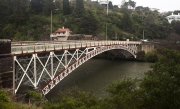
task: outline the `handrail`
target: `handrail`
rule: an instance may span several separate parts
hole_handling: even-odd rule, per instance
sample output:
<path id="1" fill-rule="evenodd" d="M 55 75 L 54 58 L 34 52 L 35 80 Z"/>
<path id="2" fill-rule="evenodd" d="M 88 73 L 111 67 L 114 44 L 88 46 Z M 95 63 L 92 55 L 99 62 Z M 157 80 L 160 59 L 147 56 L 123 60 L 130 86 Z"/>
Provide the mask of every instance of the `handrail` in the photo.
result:
<path id="1" fill-rule="evenodd" d="M 92 41 L 84 40 L 82 41 L 68 41 L 64 42 L 54 41 L 40 41 L 34 42 L 36 41 L 18 42 L 12 42 L 11 53 L 12 55 L 28 53 L 40 52 L 47 51 L 57 50 L 70 49 L 90 47 L 99 46 L 115 45 L 119 45 L 136 44 L 141 44 L 141 42 L 139 41 Z"/>

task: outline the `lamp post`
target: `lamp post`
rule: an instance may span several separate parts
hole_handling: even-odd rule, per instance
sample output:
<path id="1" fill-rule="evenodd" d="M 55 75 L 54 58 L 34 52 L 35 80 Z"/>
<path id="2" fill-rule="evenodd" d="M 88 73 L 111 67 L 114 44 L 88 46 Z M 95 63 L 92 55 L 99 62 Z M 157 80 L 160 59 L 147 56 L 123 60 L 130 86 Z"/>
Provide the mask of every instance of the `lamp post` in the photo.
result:
<path id="1" fill-rule="evenodd" d="M 143 30 L 143 42 L 144 40 L 144 28 Z"/>
<path id="2" fill-rule="evenodd" d="M 107 22 L 106 24 L 106 42 L 107 40 Z"/>
<path id="3" fill-rule="evenodd" d="M 52 10 L 51 11 L 51 24 L 50 37 L 50 41 L 52 41 L 52 36 L 51 38 L 52 32 L 52 12 L 56 10 L 57 10 L 59 9 L 54 9 Z"/>
<path id="4" fill-rule="evenodd" d="M 109 1 L 107 0 L 107 17 L 108 15 L 108 10 L 109 6 L 108 8 Z"/>
<path id="5" fill-rule="evenodd" d="M 107 40 L 108 36 L 107 38 L 108 34 L 107 36 L 108 32 L 108 24 L 112 24 L 110 23 L 106 23 L 106 42 Z"/>
<path id="6" fill-rule="evenodd" d="M 107 22 L 106 24 L 106 42 L 107 40 Z M 108 0 L 107 1 L 107 18 L 108 16 L 108 2 L 109 4 Z"/>

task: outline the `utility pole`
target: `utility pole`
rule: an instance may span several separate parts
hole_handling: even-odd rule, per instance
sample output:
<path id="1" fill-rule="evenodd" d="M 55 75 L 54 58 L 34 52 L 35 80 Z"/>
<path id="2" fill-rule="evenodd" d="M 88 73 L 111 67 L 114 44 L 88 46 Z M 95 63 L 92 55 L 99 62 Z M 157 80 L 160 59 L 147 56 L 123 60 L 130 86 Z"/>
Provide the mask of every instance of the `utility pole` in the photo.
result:
<path id="1" fill-rule="evenodd" d="M 106 24 L 106 42 L 107 40 L 107 22 Z"/>
<path id="2" fill-rule="evenodd" d="M 107 21 L 106 23 L 106 42 L 107 40 Z M 108 16 L 108 4 L 109 4 L 108 0 L 107 1 L 107 18 Z"/>
<path id="3" fill-rule="evenodd" d="M 109 1 L 107 0 L 107 17 L 108 15 L 108 10 L 109 6 L 108 8 Z"/>
<path id="4" fill-rule="evenodd" d="M 52 12 L 56 10 L 57 10 L 59 9 L 54 9 L 52 10 L 51 11 L 51 24 L 50 37 L 50 41 L 52 41 L 52 36 L 51 38 L 52 32 Z"/>
<path id="5" fill-rule="evenodd" d="M 143 30 L 143 41 L 144 39 L 144 28 Z"/>

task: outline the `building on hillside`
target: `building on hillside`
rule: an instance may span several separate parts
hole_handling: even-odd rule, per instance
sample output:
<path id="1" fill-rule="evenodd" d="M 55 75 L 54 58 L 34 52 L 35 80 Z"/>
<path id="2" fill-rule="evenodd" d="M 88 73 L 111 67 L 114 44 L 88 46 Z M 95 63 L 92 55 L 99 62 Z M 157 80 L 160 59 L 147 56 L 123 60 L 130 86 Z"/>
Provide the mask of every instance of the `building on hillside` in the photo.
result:
<path id="1" fill-rule="evenodd" d="M 107 4 L 109 4 L 109 1 L 107 0 L 100 0 L 99 3 L 101 5 L 105 7 L 107 7 Z"/>
<path id="2" fill-rule="evenodd" d="M 177 14 L 179 15 L 175 15 L 172 13 L 173 14 L 166 17 L 166 18 L 170 24 L 173 20 L 177 21 L 180 21 L 180 13 Z"/>
<path id="3" fill-rule="evenodd" d="M 67 28 L 62 27 L 62 28 L 57 29 L 55 32 L 50 35 L 50 38 L 51 36 L 52 40 L 65 41 L 67 40 L 68 36 L 69 36 L 71 31 L 69 30 L 71 29 Z"/>
<path id="4" fill-rule="evenodd" d="M 73 40 L 92 40 L 93 36 L 93 35 L 79 34 L 71 34 L 72 32 L 69 28 L 65 28 L 64 27 L 57 29 L 55 32 L 50 35 L 51 39 L 52 37 L 52 40 L 56 41 L 54 40 L 58 41 L 62 41 Z M 95 39 L 97 39 L 96 37 Z"/>
<path id="5" fill-rule="evenodd" d="M 159 11 L 159 9 L 155 8 L 150 8 L 151 11 Z"/>

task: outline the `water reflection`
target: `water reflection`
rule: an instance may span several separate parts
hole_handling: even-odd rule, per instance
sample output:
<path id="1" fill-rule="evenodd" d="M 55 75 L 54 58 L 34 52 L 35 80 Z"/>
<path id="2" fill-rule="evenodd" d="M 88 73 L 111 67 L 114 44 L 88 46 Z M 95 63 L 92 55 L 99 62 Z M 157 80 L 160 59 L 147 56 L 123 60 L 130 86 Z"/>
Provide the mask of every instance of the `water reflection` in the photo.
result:
<path id="1" fill-rule="evenodd" d="M 96 59 L 91 59 L 82 65 L 70 74 L 55 87 L 47 96 L 48 97 L 52 96 L 59 91 L 70 87 L 76 86 L 83 90 L 84 91 L 88 92 L 92 92 L 94 94 L 99 97 L 105 96 L 107 94 L 106 91 L 106 90 L 110 84 L 112 84 L 114 81 L 121 80 L 126 77 L 137 78 L 142 78 L 145 71 L 150 70 L 150 67 L 151 63 L 139 62 L 123 60 L 119 60 L 113 61 L 115 60 Z"/>

